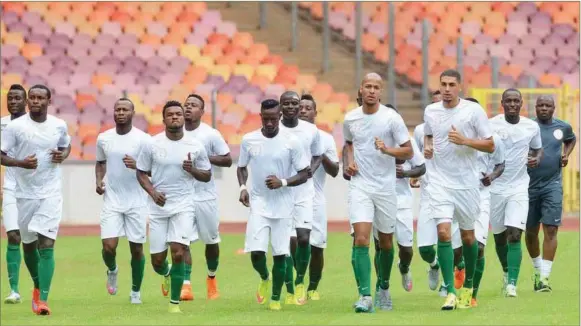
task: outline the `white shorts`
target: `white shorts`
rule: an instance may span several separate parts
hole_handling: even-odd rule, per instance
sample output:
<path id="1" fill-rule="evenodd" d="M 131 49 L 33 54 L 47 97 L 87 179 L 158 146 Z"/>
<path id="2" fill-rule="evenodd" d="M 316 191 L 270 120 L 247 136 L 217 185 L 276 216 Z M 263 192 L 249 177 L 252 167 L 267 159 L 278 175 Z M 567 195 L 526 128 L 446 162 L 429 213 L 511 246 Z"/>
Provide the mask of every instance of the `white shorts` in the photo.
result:
<path id="1" fill-rule="evenodd" d="M 413 212 L 411 208 L 403 208 L 397 210 L 397 214 L 395 232 L 397 243 L 403 247 L 413 247 Z M 379 240 L 379 237 L 377 229 L 374 226 L 373 231 L 375 239 Z"/>
<path id="2" fill-rule="evenodd" d="M 186 211 L 168 216 L 162 216 L 150 215 L 149 225 L 150 253 L 153 254 L 160 253 L 168 249 L 168 243 L 179 243 L 185 245 L 189 245 L 193 226 L 193 211 Z"/>
<path id="3" fill-rule="evenodd" d="M 309 200 L 301 200 L 295 203 L 292 214 L 293 220 L 293 229 L 300 228 L 311 230 L 313 221 L 313 203 L 312 198 Z"/>
<path id="4" fill-rule="evenodd" d="M 480 243 L 485 246 L 487 239 L 489 231 L 490 211 L 490 194 L 488 189 L 484 189 L 480 191 L 480 202 L 481 200 L 479 217 L 475 224 L 475 234 L 476 240 Z"/>
<path id="5" fill-rule="evenodd" d="M 146 230 L 148 210 L 147 206 L 135 207 L 123 212 L 116 211 L 103 207 L 100 217 L 101 235 L 101 239 L 117 238 L 126 236 L 129 242 L 142 244 L 146 242 Z"/>
<path id="6" fill-rule="evenodd" d="M 291 232 L 293 228 L 293 219 L 289 218 L 277 219 L 270 218 L 254 215 L 251 213 L 247 223 L 245 241 L 245 253 L 256 251 L 268 252 L 268 246 L 270 241 L 273 256 L 288 255 L 290 254 L 289 242 L 290 242 Z"/>
<path id="7" fill-rule="evenodd" d="M 372 223 L 374 227 L 380 232 L 386 234 L 390 234 L 395 232 L 396 219 L 397 215 L 397 197 L 395 193 L 391 194 L 374 194 L 368 193 L 358 188 L 350 187 L 348 193 L 348 207 L 350 224 L 361 223 Z"/>
<path id="8" fill-rule="evenodd" d="M 326 203 L 321 205 L 313 205 L 313 225 L 312 230 L 310 234 L 310 245 L 319 248 L 323 248 L 323 249 L 327 247 L 327 224 Z"/>
<path id="9" fill-rule="evenodd" d="M 437 245 L 438 240 L 437 227 L 438 220 L 434 218 L 431 211 L 429 194 L 425 191 L 421 192 L 420 211 L 417 223 L 417 243 L 418 247 L 421 247 Z M 458 222 L 453 219 L 451 228 L 452 236 L 452 245 L 453 249 L 461 247 L 462 243 Z"/>
<path id="10" fill-rule="evenodd" d="M 18 222 L 22 243 L 27 244 L 37 241 L 39 234 L 51 239 L 56 240 L 58 234 L 59 226 L 62 216 L 62 195 L 39 199 L 29 199 L 17 198 Z"/>
<path id="11" fill-rule="evenodd" d="M 2 204 L 2 221 L 6 232 L 17 230 L 19 229 L 18 222 L 18 215 L 17 202 L 14 196 L 14 191 L 10 190 L 4 190 Z"/>
<path id="12" fill-rule="evenodd" d="M 204 244 L 216 244 L 222 241 L 219 234 L 219 221 L 217 201 L 215 198 L 210 200 L 202 201 L 194 201 L 195 206 L 194 221 L 192 232 L 191 241 L 193 243 L 200 239 L 201 239 Z"/>
<path id="13" fill-rule="evenodd" d="M 528 191 L 524 192 L 519 192 L 511 195 L 491 193 L 490 200 L 490 222 L 493 234 L 498 234 L 504 232 L 507 226 L 517 228 L 521 230 L 525 230 L 529 206 L 529 202 Z"/>
<path id="14" fill-rule="evenodd" d="M 456 220 L 461 230 L 473 230 L 480 211 L 480 192 L 478 188 L 470 189 L 451 189 L 439 185 L 429 184 L 430 208 L 433 218 L 438 219 L 438 224 L 443 223 L 442 219 L 451 221 Z"/>

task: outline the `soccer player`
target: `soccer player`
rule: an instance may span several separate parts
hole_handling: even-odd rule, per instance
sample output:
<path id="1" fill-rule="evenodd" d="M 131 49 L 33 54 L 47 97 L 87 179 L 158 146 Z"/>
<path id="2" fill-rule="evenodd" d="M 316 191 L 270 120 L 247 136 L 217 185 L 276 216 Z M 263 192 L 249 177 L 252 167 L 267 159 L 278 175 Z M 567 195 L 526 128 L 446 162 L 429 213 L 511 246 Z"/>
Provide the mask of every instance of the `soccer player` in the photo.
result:
<path id="1" fill-rule="evenodd" d="M 322 167 L 313 172 L 315 195 L 313 202 L 313 220 L 312 231 L 310 235 L 311 255 L 311 260 L 309 266 L 309 285 L 307 291 L 307 300 L 320 300 L 320 295 L 317 289 L 322 276 L 324 261 L 324 257 L 323 252 L 327 245 L 327 224 L 326 201 L 324 193 L 324 188 L 327 174 L 334 178 L 338 175 L 339 169 L 339 162 L 335 140 L 332 135 L 319 129 L 318 132 L 324 151 L 322 157 Z M 317 114 L 317 109 L 315 99 L 310 95 L 306 94 L 301 97 L 299 118 L 314 125 Z"/>
<path id="2" fill-rule="evenodd" d="M 219 298 L 216 276 L 219 260 L 219 222 L 216 186 L 212 177 L 211 182 L 194 182 L 195 194 L 193 199 L 195 207 L 194 225 L 192 243 L 200 238 L 205 245 L 205 255 L 208 272 L 206 280 L 207 298 L 213 300 Z M 229 167 L 233 164 L 229 148 L 219 131 L 201 121 L 204 111 L 205 104 L 203 98 L 196 94 L 191 94 L 186 99 L 184 106 L 185 130 L 187 134 L 200 141 L 204 146 L 210 162 L 214 166 Z M 186 273 L 180 299 L 185 301 L 194 299 L 190 281 L 192 267 L 191 254 L 188 246 L 185 253 L 185 263 Z"/>
<path id="3" fill-rule="evenodd" d="M 203 182 L 209 182 L 211 178 L 211 166 L 203 144 L 184 133 L 184 110 L 180 102 L 174 101 L 168 101 L 164 106 L 162 113 L 164 118 L 165 132 L 153 136 L 149 143 L 145 145 L 139 155 L 137 162 L 137 178 L 141 186 L 151 198 L 149 202 L 149 231 L 151 259 L 154 270 L 160 275 L 165 276 L 162 285 L 162 292 L 165 297 L 171 292 L 169 308 L 169 313 L 177 313 L 181 312 L 179 307 L 180 295 L 185 273 L 184 254 L 192 236 L 194 215 L 194 207 L 192 201 L 193 183 L 194 179 Z M 167 259 L 168 244 L 171 251 L 172 264 L 170 269 Z"/>
<path id="4" fill-rule="evenodd" d="M 391 296 L 389 292 L 389 280 L 394 257 L 393 242 L 393 234 L 395 230 L 397 210 L 395 160 L 399 159 L 403 160 L 412 159 L 413 153 L 407 129 L 400 115 L 393 110 L 380 104 L 379 99 L 383 86 L 383 82 L 378 74 L 372 73 L 366 75 L 362 81 L 360 89 L 362 94 L 363 105 L 347 113 L 344 120 L 343 132 L 345 138 L 348 164 L 343 167 L 344 173 L 350 176 L 348 200 L 350 222 L 354 229 L 354 239 L 353 256 L 356 280 L 358 280 L 360 297 L 355 308 L 355 312 L 373 312 L 370 283 L 371 273 L 371 264 L 369 254 L 370 235 L 373 227 L 377 228 L 381 250 L 379 266 L 381 277 L 380 291 L 376 294 L 380 297 L 380 307 L 383 311 L 392 309 Z"/>
<path id="5" fill-rule="evenodd" d="M 431 161 L 428 168 L 429 178 L 429 201 L 432 218 L 436 219 L 438 244 L 437 249 L 438 260 L 447 289 L 447 296 L 441 310 L 452 310 L 456 308 L 470 308 L 473 289 L 473 280 L 478 252 L 478 246 L 475 239 L 474 226 L 480 210 L 480 195 L 479 191 L 480 177 L 478 166 L 478 152 L 493 153 L 494 143 L 486 114 L 480 105 L 460 98 L 458 95 L 461 88 L 461 76 L 457 71 L 449 69 L 440 74 L 440 89 L 443 101 L 431 104 L 426 107 L 424 116 L 425 126 L 424 156 Z M 454 271 L 454 255 L 451 242 L 452 234 L 452 220 L 457 220 L 460 229 L 466 266 L 466 276 L 458 297 L 453 283 Z"/>
<path id="6" fill-rule="evenodd" d="M 557 232 L 561 222 L 563 194 L 562 183 L 562 168 L 567 166 L 569 157 L 573 151 L 576 143 L 576 137 L 571 127 L 567 122 L 554 118 L 555 104 L 553 98 L 549 96 L 540 96 L 536 103 L 536 114 L 543 146 L 543 154 L 538 167 L 528 171 L 530 178 L 529 191 L 529 207 L 525 237 L 526 246 L 535 268 L 534 283 L 534 290 L 538 292 L 552 292 L 549 282 L 549 278 L 557 247 Z M 540 252 L 538 234 L 542 223 L 544 235 L 542 257 Z"/>
<path id="7" fill-rule="evenodd" d="M 130 303 L 135 304 L 141 304 L 140 290 L 144 274 L 145 258 L 143 252 L 143 244 L 146 240 L 147 197 L 136 178 L 136 159 L 144 146 L 149 142 L 150 136 L 132 125 L 132 120 L 135 112 L 133 103 L 128 98 L 120 98 L 115 102 L 113 115 L 116 126 L 98 135 L 97 140 L 95 173 L 97 194 L 104 195 L 104 202 L 100 217 L 103 261 L 107 267 L 107 292 L 112 295 L 117 294 L 118 267 L 116 260 L 116 251 L 120 237 L 127 236 L 131 257 L 132 288 L 130 294 Z"/>
<path id="8" fill-rule="evenodd" d="M 490 191 L 491 195 L 490 204 L 491 213 L 490 222 L 496 246 L 496 251 L 505 274 L 504 281 L 504 294 L 508 297 L 517 297 L 516 287 L 522 259 L 521 236 L 526 224 L 529 205 L 528 190 L 530 177 L 527 172 L 527 166 L 534 169 L 538 166 L 542 152 L 542 142 L 538 123 L 519 114 L 523 103 L 521 93 L 517 89 L 509 88 L 503 92 L 501 102 L 505 112 L 490 119 L 490 123 L 493 130 L 503 142 L 506 152 L 511 154 L 506 156 L 504 173 L 492 184 Z"/>
<path id="9" fill-rule="evenodd" d="M 18 213 L 16 199 L 14 196 L 15 184 L 14 167 L 7 167 L 5 172 L 3 186 L 2 213 L 3 224 L 7 234 L 8 246 L 7 244 L 6 260 L 9 283 L 11 291 L 4 301 L 7 304 L 16 304 L 21 302 L 18 285 L 19 285 L 19 275 L 21 260 L 21 255 L 20 248 L 21 238 L 18 225 Z M 1 118 L 1 130 L 5 129 L 9 123 L 26 114 L 26 104 L 27 98 L 26 91 L 22 85 L 14 84 L 10 88 L 7 94 L 7 104 L 10 115 Z M 9 156 L 14 154 L 8 153 Z"/>
<path id="10" fill-rule="evenodd" d="M 295 91 L 287 91 L 280 96 L 280 106 L 282 110 L 282 119 L 280 129 L 287 131 L 295 136 L 301 142 L 303 150 L 310 161 L 309 180 L 304 184 L 292 189 L 295 194 L 296 198 L 293 214 L 294 227 L 296 234 L 291 234 L 290 249 L 291 253 L 287 258 L 286 266 L 287 272 L 285 281 L 287 288 L 287 296 L 285 300 L 286 304 L 293 304 L 302 305 L 306 303 L 306 290 L 304 284 L 304 279 L 311 255 L 310 242 L 310 234 L 313 222 L 313 199 L 315 195 L 315 190 L 312 178 L 312 173 L 317 170 L 321 163 L 324 151 L 318 130 L 315 125 L 299 119 L 300 97 Z M 293 289 L 292 276 L 292 267 L 294 263 L 297 274 L 295 282 L 296 289 Z"/>
<path id="11" fill-rule="evenodd" d="M 46 113 L 51 100 L 51 92 L 45 85 L 34 85 L 28 90 L 28 114 L 12 121 L 1 134 L 1 164 L 8 167 L 19 167 L 13 170 L 16 183 L 14 195 L 17 201 L 18 225 L 23 245 L 24 259 L 34 283 L 32 299 L 32 310 L 37 315 L 50 315 L 51 311 L 47 303 L 55 267 L 54 246 L 62 216 L 62 185 L 60 164 L 67 158 L 70 152 L 70 139 L 66 122 Z"/>
<path id="12" fill-rule="evenodd" d="M 250 252 L 252 264 L 261 279 L 257 290 L 256 297 L 259 304 L 265 304 L 268 296 L 271 280 L 266 261 L 266 255 L 270 238 L 273 258 L 272 281 L 272 294 L 268 309 L 273 310 L 281 310 L 280 298 L 286 271 L 286 256 L 290 254 L 289 243 L 293 228 L 292 212 L 296 202 L 294 192 L 288 187 L 295 187 L 306 182 L 309 177 L 310 157 L 306 156 L 302 143 L 290 132 L 279 127 L 281 112 L 278 100 L 267 99 L 261 103 L 261 112 L 262 128 L 244 135 L 242 140 L 237 172 L 238 181 L 240 186 L 240 202 L 251 210 L 247 225 L 245 241 L 245 252 Z M 250 194 L 247 188 L 248 166 L 252 172 L 251 177 Z"/>

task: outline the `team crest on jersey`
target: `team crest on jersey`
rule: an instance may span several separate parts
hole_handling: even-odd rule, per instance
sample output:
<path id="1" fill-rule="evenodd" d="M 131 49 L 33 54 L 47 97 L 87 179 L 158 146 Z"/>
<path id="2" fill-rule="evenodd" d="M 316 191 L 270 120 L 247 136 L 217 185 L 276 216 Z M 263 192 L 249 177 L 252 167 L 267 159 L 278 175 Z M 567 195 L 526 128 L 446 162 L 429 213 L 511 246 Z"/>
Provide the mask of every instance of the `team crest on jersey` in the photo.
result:
<path id="1" fill-rule="evenodd" d="M 152 151 L 153 157 L 155 157 L 157 159 L 163 159 L 167 157 L 167 150 L 164 148 L 160 146 L 153 146 Z"/>
<path id="2" fill-rule="evenodd" d="M 563 139 L 563 131 L 560 129 L 556 129 L 555 131 L 554 129 L 553 135 L 555 138 L 555 139 L 559 140 Z"/>
<path id="3" fill-rule="evenodd" d="M 504 141 L 504 140 L 508 139 L 509 135 L 508 131 L 503 129 L 499 129 L 501 130 L 496 130 L 496 132 L 500 139 Z"/>
<path id="4" fill-rule="evenodd" d="M 256 156 L 260 155 L 260 154 L 262 150 L 262 146 L 258 144 L 254 145 L 250 145 L 249 152 L 250 155 L 255 157 Z"/>

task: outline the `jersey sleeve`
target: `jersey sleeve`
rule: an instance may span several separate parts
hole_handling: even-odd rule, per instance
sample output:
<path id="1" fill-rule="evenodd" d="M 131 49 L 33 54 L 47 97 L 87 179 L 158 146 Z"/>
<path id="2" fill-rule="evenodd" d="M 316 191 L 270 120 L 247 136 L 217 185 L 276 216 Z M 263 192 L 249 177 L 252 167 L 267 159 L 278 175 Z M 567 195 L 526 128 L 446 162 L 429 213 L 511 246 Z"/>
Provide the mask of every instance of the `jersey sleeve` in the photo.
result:
<path id="1" fill-rule="evenodd" d="M 492 131 L 489 120 L 484 110 L 480 107 L 474 110 L 475 114 L 473 116 L 473 125 L 477 132 L 477 137 L 480 139 L 487 139 L 492 137 Z"/>
<path id="2" fill-rule="evenodd" d="M 324 153 L 330 161 L 335 162 L 339 162 L 339 161 L 336 144 L 334 139 L 330 134 L 326 139 L 326 146 L 325 153 Z"/>
<path id="3" fill-rule="evenodd" d="M 504 144 L 500 138 L 496 137 L 494 137 L 495 145 L 495 149 L 493 153 L 491 155 L 491 162 L 493 166 L 493 167 L 504 162 L 505 162 L 505 148 Z"/>
<path id="4" fill-rule="evenodd" d="M 540 128 L 537 123 L 534 123 L 534 132 L 533 137 L 532 137 L 530 142 L 529 147 L 535 150 L 541 149 L 542 147 L 542 141 L 541 137 Z"/>
<path id="5" fill-rule="evenodd" d="M 414 153 L 413 158 L 409 160 L 413 168 L 424 164 L 425 162 L 424 157 L 417 144 L 415 140 L 412 137 L 411 142 L 412 148 Z"/>
<path id="6" fill-rule="evenodd" d="M 142 171 L 147 172 L 151 171 L 153 158 L 153 152 L 152 148 L 153 146 L 153 142 L 151 141 L 147 141 L 143 146 L 138 157 L 136 164 L 137 169 Z"/>
<path id="7" fill-rule="evenodd" d="M 353 136 L 350 130 L 349 125 L 349 121 L 347 120 L 345 120 L 343 124 L 343 136 L 345 141 L 348 142 L 352 142 L 353 140 Z"/>
<path id="8" fill-rule="evenodd" d="M 65 148 L 69 146 L 71 142 L 71 138 L 69 134 L 68 133 L 68 129 L 66 121 L 62 121 L 62 125 L 61 125 L 59 130 L 60 134 L 60 137 L 58 141 L 57 146 L 59 148 Z"/>
<path id="9" fill-rule="evenodd" d="M 106 155 L 104 147 L 105 147 L 105 142 L 103 139 L 103 134 L 101 134 L 97 137 L 96 148 L 96 160 L 97 162 L 101 162 L 106 161 Z"/>
<path id="10" fill-rule="evenodd" d="M 225 140 L 221 134 L 216 130 L 214 130 L 211 141 L 212 153 L 207 153 L 208 156 L 215 155 L 222 156 L 230 153 L 230 150 Z"/>
<path id="11" fill-rule="evenodd" d="M 563 141 L 570 141 L 576 139 L 576 136 L 573 131 L 571 125 L 565 122 L 563 122 L 564 126 L 563 131 L 564 134 Z"/>
<path id="12" fill-rule="evenodd" d="M 323 140 L 320 135 L 319 131 L 315 127 L 315 132 L 314 134 L 313 141 L 311 144 L 311 150 L 312 156 L 319 156 L 323 155 L 325 150 L 323 142 Z"/>
<path id="13" fill-rule="evenodd" d="M 410 139 L 410 138 L 408 130 L 401 116 L 400 115 L 396 115 L 392 122 L 392 134 L 394 139 L 398 145 L 401 145 L 411 140 Z"/>
<path id="14" fill-rule="evenodd" d="M 291 159 L 293 168 L 297 171 L 301 171 L 310 166 L 310 161 L 305 154 L 299 141 L 295 139 L 291 139 L 290 143 Z"/>
<path id="15" fill-rule="evenodd" d="M 208 156 L 207 152 L 204 147 L 204 146 L 200 144 L 199 149 L 196 154 L 194 160 L 193 164 L 197 169 L 202 170 L 209 170 L 211 169 L 211 165 Z"/>
<path id="16" fill-rule="evenodd" d="M 15 124 L 10 124 L 1 132 L 0 145 L 0 150 L 5 153 L 7 153 L 17 146 L 17 140 L 16 129 L 12 126 Z"/>
<path id="17" fill-rule="evenodd" d="M 420 151 L 422 151 L 423 150 L 422 146 L 423 142 L 423 136 L 420 131 L 417 125 L 414 129 L 413 135 L 413 139 L 414 139 Z"/>
<path id="18" fill-rule="evenodd" d="M 249 149 L 249 145 L 247 139 L 243 138 L 240 147 L 240 151 L 237 165 L 242 168 L 247 166 L 250 160 Z"/>
<path id="19" fill-rule="evenodd" d="M 424 116 L 424 134 L 421 136 L 433 136 L 432 125 L 431 127 L 430 122 L 429 115 L 430 111 L 429 107 L 425 109 Z"/>

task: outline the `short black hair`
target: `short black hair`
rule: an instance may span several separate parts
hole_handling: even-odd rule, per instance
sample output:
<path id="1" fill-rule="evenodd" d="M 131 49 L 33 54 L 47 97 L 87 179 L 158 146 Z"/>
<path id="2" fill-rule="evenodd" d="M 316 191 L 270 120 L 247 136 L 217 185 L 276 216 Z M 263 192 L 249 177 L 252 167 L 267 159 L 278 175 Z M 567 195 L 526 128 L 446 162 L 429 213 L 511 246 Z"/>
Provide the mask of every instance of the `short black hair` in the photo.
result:
<path id="1" fill-rule="evenodd" d="M 455 77 L 460 84 L 461 80 L 462 82 L 460 73 L 456 70 L 452 69 L 447 69 L 440 74 L 440 79 L 444 77 Z"/>
<path id="2" fill-rule="evenodd" d="M 432 96 L 439 95 L 442 93 L 438 90 L 437 90 L 433 92 L 432 95 Z"/>
<path id="3" fill-rule="evenodd" d="M 475 103 L 480 104 L 479 101 L 474 98 L 470 97 L 466 97 L 468 98 L 465 98 L 465 100 L 470 101 Z"/>
<path id="4" fill-rule="evenodd" d="M 280 97 L 280 99 L 281 101 L 283 97 L 291 96 L 295 96 L 295 95 L 300 98 L 300 97 L 297 92 L 293 91 L 286 91 L 282 93 Z"/>
<path id="5" fill-rule="evenodd" d="M 308 94 L 303 94 L 300 99 L 303 100 L 307 100 L 312 102 L 313 103 L 313 107 L 316 111 L 316 102 L 312 95 Z"/>
<path id="6" fill-rule="evenodd" d="M 9 89 L 9 91 L 14 91 L 12 90 L 21 91 L 24 93 L 24 97 L 26 98 L 27 97 L 27 93 L 24 87 L 20 84 L 12 84 Z"/>
<path id="7" fill-rule="evenodd" d="M 130 103 L 133 110 L 134 110 L 134 104 L 129 98 L 125 97 L 123 97 L 119 98 L 116 102 L 116 103 L 122 101 L 126 101 Z"/>
<path id="8" fill-rule="evenodd" d="M 267 99 L 261 102 L 261 112 L 278 107 L 280 103 L 280 102 L 274 99 Z"/>
<path id="9" fill-rule="evenodd" d="M 31 90 L 36 89 L 41 89 L 46 91 L 47 93 L 48 99 L 51 99 L 51 93 L 50 89 L 46 86 L 41 84 L 37 84 L 31 87 L 30 87 L 28 92 L 29 94 Z"/>
<path id="10" fill-rule="evenodd" d="M 179 101 L 171 100 L 170 100 L 165 103 L 165 104 L 162 111 L 162 116 L 165 117 L 165 113 L 167 109 L 167 108 L 176 106 L 181 108 L 183 112 L 183 107 L 181 103 Z"/>
<path id="11" fill-rule="evenodd" d="M 520 98 L 522 99 L 522 95 L 520 91 L 521 90 L 519 90 L 515 88 L 509 88 L 505 90 L 502 94 L 501 99 L 505 99 L 504 98 L 506 94 L 506 93 L 510 92 L 514 92 L 518 93 Z"/>
<path id="12" fill-rule="evenodd" d="M 202 107 L 201 108 L 203 111 L 205 107 L 205 102 L 203 98 L 199 95 L 194 93 L 187 95 L 186 101 L 191 97 L 198 99 L 201 103 Z"/>

